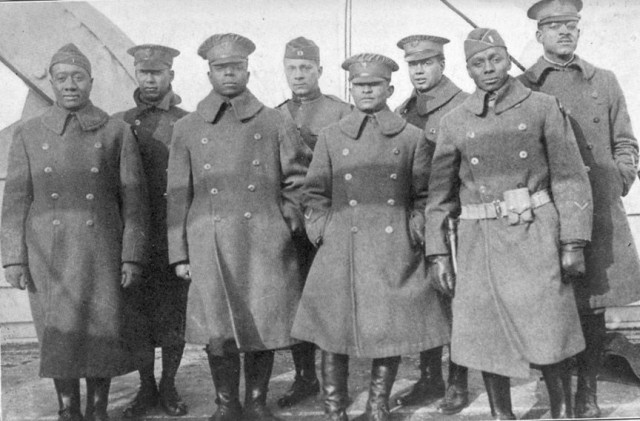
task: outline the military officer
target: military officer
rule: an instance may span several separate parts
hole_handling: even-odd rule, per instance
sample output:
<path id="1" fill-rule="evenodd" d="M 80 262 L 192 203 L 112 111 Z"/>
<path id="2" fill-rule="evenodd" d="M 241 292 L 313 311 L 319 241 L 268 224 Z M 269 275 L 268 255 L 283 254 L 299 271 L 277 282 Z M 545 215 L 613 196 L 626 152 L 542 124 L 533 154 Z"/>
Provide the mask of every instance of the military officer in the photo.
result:
<path id="1" fill-rule="evenodd" d="M 427 173 L 430 164 L 427 143 L 423 131 L 409 124 L 387 107 L 386 100 L 392 93 L 391 74 L 399 68 L 394 61 L 382 55 L 365 53 L 348 58 L 341 66 L 348 72 L 356 108 L 344 118 L 321 131 L 305 184 L 305 215 L 307 235 L 312 243 L 319 247 L 308 277 L 292 331 L 295 338 L 315 343 L 322 351 L 322 372 L 325 410 L 328 420 L 346 420 L 348 361 L 350 356 L 373 358 L 370 387 L 365 420 L 389 420 L 389 394 L 395 379 L 401 355 L 441 346 L 449 342 L 449 322 L 435 290 L 425 280 L 425 260 L 423 254 L 424 207 L 427 191 Z"/>
<path id="2" fill-rule="evenodd" d="M 321 129 L 339 120 L 351 111 L 351 106 L 333 95 L 326 95 L 321 92 L 319 85 L 319 80 L 324 69 L 320 64 L 320 54 L 318 46 L 311 40 L 301 37 L 297 37 L 286 44 L 284 58 L 284 68 L 288 85 L 292 92 L 292 98 L 276 107 L 294 120 L 305 144 L 313 151 L 319 133 Z M 320 387 L 315 369 L 315 344 L 303 342 L 293 346 L 291 350 L 295 367 L 296 374 L 293 384 L 283 397 L 278 400 L 278 406 L 285 407 L 293 405 L 308 397 L 318 393 Z M 296 246 L 303 265 L 304 277 L 308 273 L 314 254 L 315 247 L 303 236 Z"/>
<path id="3" fill-rule="evenodd" d="M 150 205 L 149 257 L 144 283 L 128 292 L 128 304 L 134 316 L 144 321 L 135 345 L 140 356 L 140 389 L 133 401 L 124 410 L 124 418 L 139 417 L 159 402 L 166 413 L 175 416 L 187 414 L 187 408 L 176 391 L 174 382 L 184 349 L 184 330 L 188 282 L 176 276 L 173 270 L 169 267 L 166 224 L 166 201 L 165 197 L 169 148 L 173 126 L 177 120 L 188 113 L 177 106 L 182 99 L 173 92 L 171 84 L 174 77 L 173 60 L 180 52 L 167 46 L 145 44 L 130 48 L 127 52 L 134 58 L 135 74 L 139 86 L 133 94 L 136 107 L 114 115 L 132 126 L 137 138 L 147 182 Z M 155 347 L 162 347 L 162 376 L 158 389 L 154 375 Z"/>
<path id="4" fill-rule="evenodd" d="M 621 306 L 640 300 L 640 263 L 621 198 L 626 195 L 634 182 L 638 160 L 638 143 L 633 133 L 624 95 L 615 76 L 611 71 L 598 68 L 575 54 L 580 35 L 578 12 L 582 9 L 582 0 L 547 0 L 536 2 L 528 11 L 528 17 L 538 22 L 536 38 L 543 48 L 543 55 L 519 79 L 532 89 L 556 96 L 567 110 L 579 145 L 584 163 L 588 165 L 594 203 L 593 239 L 585 248 L 586 266 L 586 278 L 575 285 L 583 332 L 586 340 L 586 350 L 578 356 L 578 380 L 575 401 L 575 417 L 596 418 L 601 414 L 597 402 L 597 376 L 604 348 L 605 328 L 604 312 L 607 306 Z"/>
<path id="5" fill-rule="evenodd" d="M 548 389 L 552 418 L 571 418 L 571 377 L 565 361 L 585 348 L 571 282 L 584 271 L 583 246 L 590 238 L 592 214 L 591 192 L 586 172 L 569 122 L 554 97 L 532 91 L 508 75 L 511 65 L 504 41 L 494 29 L 479 28 L 472 30 L 464 44 L 468 72 L 478 88 L 463 104 L 443 117 L 434 155 L 426 211 L 426 231 L 437 235 L 425 236 L 430 276 L 445 293 L 453 293 L 452 360 L 459 364 L 482 371 L 492 415 L 496 419 L 515 419 L 511 406 L 509 377 L 528 377 L 530 364 L 540 365 Z M 444 230 L 448 218 L 459 216 L 458 239 L 457 286 Z"/>
<path id="6" fill-rule="evenodd" d="M 2 212 L 1 242 L 2 260 L 7 281 L 15 287 L 28 290 L 32 312 L 40 346 L 40 376 L 53 378 L 60 406 L 59 421 L 81 421 L 79 378 L 87 378 L 87 401 L 84 420 L 108 420 L 107 406 L 111 378 L 134 370 L 122 343 L 125 331 L 122 318 L 124 310 L 122 288 L 131 288 L 140 280 L 145 254 L 145 240 L 148 215 L 144 178 L 137 145 L 129 126 L 120 120 L 113 119 L 89 101 L 92 86 L 91 63 L 74 44 L 67 44 L 53 55 L 49 67 L 55 103 L 40 116 L 27 121 L 16 129 L 10 149 Z"/>
<path id="7" fill-rule="evenodd" d="M 439 122 L 444 115 L 462 103 L 469 96 L 443 74 L 445 68 L 444 45 L 450 41 L 445 38 L 428 35 L 411 35 L 400 40 L 396 45 L 405 52 L 405 60 L 408 64 L 409 76 L 414 89 L 411 95 L 396 111 L 410 123 L 424 130 L 432 153 L 436 141 Z M 460 412 L 468 403 L 467 368 L 456 364 L 449 359 L 449 373 L 446 391 L 442 374 L 442 347 L 420 352 L 420 378 L 410 391 L 396 400 L 399 405 L 408 405 L 425 404 L 432 400 L 444 397 L 438 407 L 439 411 L 448 415 Z M 450 308 L 450 298 L 443 296 L 448 308 Z"/>
<path id="8" fill-rule="evenodd" d="M 265 404 L 275 349 L 289 347 L 298 342 L 289 337 L 301 291 L 302 279 L 301 265 L 296 254 L 294 237 L 304 234 L 301 207 L 301 192 L 310 156 L 303 144 L 292 121 L 278 111 L 266 107 L 246 88 L 249 78 L 248 57 L 256 48 L 252 41 L 238 34 L 215 34 L 203 42 L 197 52 L 209 65 L 209 78 L 214 90 L 198 104 L 196 111 L 187 115 L 174 126 L 169 162 L 168 187 L 168 213 L 169 257 L 179 277 L 192 280 L 188 300 L 186 333 L 187 341 L 206 345 L 218 406 L 212 420 L 249 420 L 276 420 Z M 246 394 L 243 412 L 238 397 L 240 353 L 244 353 Z"/>

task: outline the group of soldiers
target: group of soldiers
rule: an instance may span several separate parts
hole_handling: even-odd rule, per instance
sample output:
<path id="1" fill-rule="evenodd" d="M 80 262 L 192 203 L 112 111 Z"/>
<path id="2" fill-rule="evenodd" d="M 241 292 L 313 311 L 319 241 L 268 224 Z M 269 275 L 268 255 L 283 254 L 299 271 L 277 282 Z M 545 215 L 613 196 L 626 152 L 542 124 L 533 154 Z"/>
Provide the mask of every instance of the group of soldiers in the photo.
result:
<path id="1" fill-rule="evenodd" d="M 468 367 L 482 372 L 493 419 L 513 419 L 509 377 L 528 377 L 531 365 L 543 371 L 553 418 L 598 418 L 596 377 L 604 350 L 604 308 L 640 300 L 640 264 L 621 201 L 636 177 L 638 150 L 622 92 L 614 75 L 575 56 L 579 35 L 581 0 L 541 0 L 528 9 L 528 17 L 537 21 L 536 38 L 543 48 L 541 59 L 517 79 L 510 76 L 511 60 L 504 40 L 495 29 L 475 28 L 464 42 L 467 70 L 477 89 L 468 95 L 444 75 L 446 38 L 415 34 L 399 41 L 415 91 L 394 113 L 387 107 L 397 63 L 381 54 L 362 53 L 341 63 L 348 73 L 353 106 L 320 91 L 320 48 L 301 36 L 286 44 L 283 67 L 293 97 L 274 109 L 265 106 L 249 90 L 248 56 L 257 48 L 251 40 L 238 34 L 215 34 L 204 41 L 197 52 L 208 64 L 212 90 L 191 114 L 178 107 L 182 99 L 172 91 L 174 48 L 148 44 L 131 47 L 138 87 L 134 93 L 135 107 L 111 117 L 91 103 L 91 62 L 71 43 L 52 55 L 49 70 L 56 101 L 44 114 L 20 125 L 11 145 L 2 213 L 2 258 L 7 282 L 28 292 L 41 350 L 40 376 L 54 378 L 61 421 L 106 420 L 110 378 L 138 370 L 141 388 L 122 415 L 134 419 L 158 404 L 170 415 L 181 416 L 189 411 L 174 383 L 186 341 L 205 345 L 218 404 L 211 421 L 277 420 L 265 403 L 276 350 L 291 348 L 296 379 L 277 405 L 289 407 L 321 392 L 327 420 L 347 421 L 349 356 L 373 358 L 365 420 L 388 420 L 391 405 L 425 405 L 438 400 L 442 414 L 456 414 L 468 405 Z M 420 379 L 408 392 L 389 402 L 401 355 L 420 352 Z M 154 368 L 155 347 L 162 347 L 162 378 L 156 383 Z M 87 403 L 82 416 L 78 379 L 87 378 Z M 577 393 L 572 395 L 569 358 L 577 360 Z M 443 346 L 450 344 L 447 385 L 442 374 Z M 245 395 L 243 406 L 239 394 L 241 353 L 244 357 Z M 321 350 L 321 382 L 316 373 L 316 348 Z"/>

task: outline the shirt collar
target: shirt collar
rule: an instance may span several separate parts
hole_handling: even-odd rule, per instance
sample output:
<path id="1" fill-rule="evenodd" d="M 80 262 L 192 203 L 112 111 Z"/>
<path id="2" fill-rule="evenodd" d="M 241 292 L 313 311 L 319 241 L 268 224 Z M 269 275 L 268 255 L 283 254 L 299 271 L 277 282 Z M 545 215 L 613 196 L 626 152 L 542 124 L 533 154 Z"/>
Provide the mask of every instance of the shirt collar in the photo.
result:
<path id="1" fill-rule="evenodd" d="M 495 92 L 496 96 L 494 109 L 496 114 L 500 114 L 520 103 L 530 96 L 531 90 L 523 85 L 522 83 L 510 76 L 507 82 L 499 90 Z M 472 112 L 477 115 L 484 115 L 487 105 L 487 96 L 489 93 L 481 89 L 477 88 L 475 92 L 464 102 L 465 106 Z"/>
<path id="2" fill-rule="evenodd" d="M 142 112 L 146 110 L 154 107 L 160 109 L 164 111 L 169 111 L 170 108 L 177 105 L 181 103 L 182 101 L 180 96 L 176 94 L 170 89 L 164 97 L 157 103 L 149 103 L 143 100 L 140 94 L 140 90 L 138 87 L 134 92 L 134 100 L 139 112 Z"/>
<path id="3" fill-rule="evenodd" d="M 42 119 L 44 125 L 59 135 L 63 133 L 70 115 L 75 115 L 79 122 L 80 126 L 83 131 L 92 131 L 104 125 L 109 120 L 109 115 L 102 110 L 96 107 L 89 101 L 82 109 L 73 112 L 63 108 L 56 104 L 52 106 L 43 114 Z"/>
<path id="4" fill-rule="evenodd" d="M 385 106 L 385 108 L 373 114 L 368 114 L 354 108 L 354 110 L 340 121 L 339 125 L 344 134 L 353 139 L 357 139 L 361 133 L 361 129 L 370 116 L 375 119 L 382 133 L 386 136 L 392 136 L 403 130 L 407 123 L 405 120 Z"/>
<path id="5" fill-rule="evenodd" d="M 322 92 L 318 88 L 317 90 L 313 92 L 308 96 L 302 98 L 297 95 L 293 93 L 292 94 L 292 101 L 298 103 L 308 103 L 313 102 L 317 100 L 322 96 Z"/>
<path id="6" fill-rule="evenodd" d="M 569 63 L 563 64 L 555 63 L 542 56 L 538 59 L 536 63 L 532 66 L 524 73 L 524 77 L 534 84 L 538 84 L 543 77 L 549 72 L 552 71 L 563 70 L 567 68 L 573 68 L 579 70 L 583 75 L 585 79 L 589 80 L 594 76 L 595 70 L 594 66 L 580 58 L 578 55 L 574 55 L 573 59 Z"/>
<path id="7" fill-rule="evenodd" d="M 438 84 L 428 91 L 423 93 L 419 93 L 414 89 L 412 96 L 416 98 L 416 109 L 419 115 L 424 116 L 430 113 L 448 102 L 461 91 L 449 78 L 443 75 Z"/>
<path id="8" fill-rule="evenodd" d="M 263 104 L 247 89 L 237 96 L 231 99 L 225 97 L 212 90 L 197 106 L 197 113 L 200 114 L 205 121 L 210 122 L 214 121 L 224 103 L 229 103 L 237 119 L 241 121 L 246 120 L 252 117 L 262 109 Z"/>

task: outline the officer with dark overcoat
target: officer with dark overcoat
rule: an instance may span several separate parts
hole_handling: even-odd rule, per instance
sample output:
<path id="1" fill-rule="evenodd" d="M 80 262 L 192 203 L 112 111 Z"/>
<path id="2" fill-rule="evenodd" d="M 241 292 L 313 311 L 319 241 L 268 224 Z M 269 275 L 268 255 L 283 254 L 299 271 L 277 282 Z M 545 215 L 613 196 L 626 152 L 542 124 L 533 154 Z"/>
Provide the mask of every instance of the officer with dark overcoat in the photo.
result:
<path id="1" fill-rule="evenodd" d="M 627 305 L 640 299 L 640 262 L 621 197 L 626 195 L 635 179 L 638 160 L 638 143 L 633 133 L 624 95 L 615 76 L 611 71 L 596 67 L 575 54 L 580 35 L 578 12 L 582 9 L 582 0 L 545 0 L 536 2 L 528 11 L 528 17 L 538 22 L 536 37 L 545 52 L 519 79 L 532 89 L 556 96 L 564 106 L 573 126 L 584 163 L 588 167 L 594 202 L 593 239 L 585 248 L 586 266 L 586 278 L 574 285 L 587 349 L 578 356 L 578 380 L 575 401 L 576 417 L 596 418 L 601 415 L 597 402 L 597 375 L 603 356 L 606 329 L 604 315 L 606 307 Z"/>
<path id="2" fill-rule="evenodd" d="M 145 281 L 138 286 L 127 291 L 127 303 L 131 316 L 141 320 L 139 331 L 131 344 L 139 359 L 140 389 L 135 398 L 124 410 L 124 418 L 140 417 L 158 403 L 168 415 L 177 416 L 187 414 L 187 408 L 175 389 L 175 378 L 185 346 L 184 332 L 188 282 L 178 277 L 169 265 L 166 223 L 166 190 L 169 149 L 173 127 L 176 121 L 188 113 L 177 106 L 182 99 L 173 92 L 171 85 L 174 75 L 172 64 L 179 51 L 169 47 L 151 44 L 145 44 L 130 48 L 127 52 L 134 58 L 135 74 L 138 86 L 133 95 L 136 107 L 114 115 L 132 126 L 137 139 L 147 183 L 150 210 L 149 257 L 144 277 Z M 162 376 L 158 389 L 154 375 L 155 347 L 162 347 Z"/>
<path id="3" fill-rule="evenodd" d="M 304 146 L 292 121 L 276 110 L 265 107 L 246 87 L 249 79 L 248 57 L 256 48 L 252 41 L 238 34 L 215 34 L 203 42 L 197 52 L 209 64 L 209 79 L 214 89 L 197 105 L 197 110 L 178 121 L 174 127 L 169 160 L 168 187 L 168 216 L 169 258 L 179 277 L 192 280 L 188 296 L 186 338 L 188 342 L 206 345 L 218 406 L 212 420 L 262 420 L 275 420 L 266 405 L 268 385 L 274 359 L 274 349 L 289 347 L 297 343 L 290 334 L 302 287 L 302 269 L 296 250 L 294 238 L 303 234 L 304 226 L 301 205 L 303 182 L 310 159 L 309 148 Z M 240 362 L 239 353 L 244 353 L 246 404 L 241 408 L 238 395 Z"/>
<path id="4" fill-rule="evenodd" d="M 528 377 L 530 364 L 540 365 L 549 394 L 552 418 L 571 418 L 571 379 L 566 360 L 585 349 L 572 284 L 584 271 L 583 247 L 590 238 L 592 217 L 591 189 L 570 124 L 555 98 L 530 90 L 508 75 L 511 65 L 504 41 L 494 29 L 478 28 L 471 32 L 464 44 L 468 72 L 478 88 L 464 103 L 443 117 L 433 159 L 426 211 L 426 230 L 425 245 L 430 277 L 443 292 L 453 294 L 452 361 L 482 371 L 492 415 L 496 419 L 515 419 L 511 406 L 509 377 Z M 458 217 L 457 280 L 446 235 L 447 219 Z"/>
<path id="5" fill-rule="evenodd" d="M 437 136 L 440 119 L 447 113 L 462 103 L 469 96 L 443 74 L 445 67 L 444 45 L 448 43 L 448 39 L 430 35 L 411 35 L 400 40 L 396 45 L 405 52 L 405 60 L 408 65 L 409 76 L 414 89 L 411 95 L 396 111 L 410 123 L 424 130 L 432 155 Z M 420 378 L 410 391 L 397 399 L 398 405 L 410 405 L 427 404 L 435 399 L 444 398 L 438 405 L 438 411 L 448 415 L 458 413 L 468 405 L 468 397 L 467 368 L 456 364 L 449 359 L 449 368 L 448 385 L 445 392 L 445 386 L 442 374 L 442 347 L 437 347 L 420 353 Z M 443 296 L 448 308 L 450 308 L 450 298 Z"/>
<path id="6" fill-rule="evenodd" d="M 351 105 L 332 95 L 327 95 L 322 93 L 319 86 L 319 80 L 323 72 L 323 68 L 320 64 L 320 54 L 319 47 L 311 40 L 302 37 L 298 37 L 286 43 L 284 58 L 284 68 L 288 85 L 292 92 L 292 97 L 276 107 L 290 118 L 294 120 L 305 144 L 313 152 L 320 130 L 329 125 L 338 121 L 351 111 Z M 295 379 L 290 389 L 278 401 L 278 405 L 282 407 L 291 406 L 310 396 L 318 394 L 320 387 L 315 368 L 315 345 L 306 341 L 292 346 L 291 350 L 295 368 Z M 306 277 L 315 253 L 315 248 L 305 237 L 299 238 L 296 247 L 303 266 L 303 275 Z"/>
<path id="7" fill-rule="evenodd" d="M 120 120 L 111 118 L 89 100 L 92 84 L 90 61 L 74 44 L 67 44 L 54 54 L 48 67 L 56 102 L 40 116 L 25 122 L 16 129 L 10 149 L 2 212 L 1 242 L 2 260 L 7 281 L 15 287 L 28 290 L 33 317 L 40 346 L 40 376 L 53 378 L 60 406 L 59 421 L 81 421 L 79 378 L 87 378 L 87 403 L 84 420 L 108 420 L 107 406 L 111 378 L 133 371 L 133 365 L 123 344 L 125 336 L 123 288 L 132 288 L 140 280 L 145 256 L 148 215 L 146 185 L 136 141 L 130 127 Z"/>
<path id="8" fill-rule="evenodd" d="M 425 261 L 423 253 L 424 207 L 427 195 L 427 175 L 430 164 L 427 143 L 423 131 L 409 124 L 387 107 L 386 100 L 394 91 L 390 84 L 391 74 L 399 68 L 393 60 L 377 54 L 364 53 L 348 58 L 341 67 L 348 71 L 356 109 L 342 119 L 321 131 L 305 184 L 305 219 L 308 239 L 318 247 L 301 299 L 292 332 L 292 337 L 315 343 L 322 351 L 322 374 L 325 411 L 329 420 L 345 420 L 348 401 L 347 381 L 349 356 L 373 358 L 369 393 L 365 420 L 389 420 L 389 395 L 396 376 L 401 355 L 441 346 L 449 342 L 449 322 L 437 292 L 426 282 Z"/>

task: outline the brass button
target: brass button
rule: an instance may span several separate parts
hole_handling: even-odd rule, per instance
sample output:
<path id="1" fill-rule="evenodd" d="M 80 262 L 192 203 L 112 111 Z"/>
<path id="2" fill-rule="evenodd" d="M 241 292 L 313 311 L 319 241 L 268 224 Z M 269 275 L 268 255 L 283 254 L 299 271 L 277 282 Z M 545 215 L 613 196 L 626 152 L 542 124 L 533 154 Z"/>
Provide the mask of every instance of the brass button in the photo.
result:
<path id="1" fill-rule="evenodd" d="M 89 170 L 93 173 L 94 173 L 94 174 L 99 172 L 99 169 L 97 167 L 93 167 Z"/>
<path id="2" fill-rule="evenodd" d="M 216 188 L 212 188 L 210 191 L 212 195 L 214 195 L 218 194 L 218 189 Z"/>
<path id="3" fill-rule="evenodd" d="M 254 139 L 256 140 L 260 140 L 262 137 L 263 136 L 259 133 L 255 133 L 257 134 L 254 134 Z"/>
<path id="4" fill-rule="evenodd" d="M 432 134 L 436 134 L 436 128 L 432 128 L 428 131 Z"/>
<path id="5" fill-rule="evenodd" d="M 248 188 L 249 191 L 254 192 L 256 189 L 255 185 L 249 185 Z"/>
<path id="6" fill-rule="evenodd" d="M 519 153 L 519 157 L 523 159 L 525 159 L 529 156 L 528 155 L 527 151 L 520 151 Z"/>
<path id="7" fill-rule="evenodd" d="M 91 201 L 92 200 L 94 199 L 94 195 L 90 193 L 86 195 L 86 199 Z"/>
<path id="8" fill-rule="evenodd" d="M 395 204 L 395 200 L 393 199 L 389 199 L 388 201 L 387 199 L 387 204 L 391 206 L 394 206 Z"/>
<path id="9" fill-rule="evenodd" d="M 258 166 L 260 165 L 260 161 L 256 159 L 257 160 L 253 160 L 252 163 L 253 166 Z"/>
<path id="10" fill-rule="evenodd" d="M 473 131 L 469 131 L 468 133 L 467 131 L 467 137 L 470 138 L 475 138 L 475 133 Z"/>
<path id="11" fill-rule="evenodd" d="M 49 145 L 48 143 L 44 143 L 43 145 L 42 143 L 42 149 L 44 150 L 48 150 L 50 146 Z"/>
<path id="12" fill-rule="evenodd" d="M 94 145 L 95 148 L 98 149 L 102 147 L 102 143 L 100 142 L 95 142 Z"/>
<path id="13" fill-rule="evenodd" d="M 202 138 L 201 141 L 202 144 L 207 144 L 209 141 L 209 139 L 205 137 L 206 138 Z"/>
<path id="14" fill-rule="evenodd" d="M 349 155 L 350 151 L 348 148 L 346 148 L 342 150 L 343 157 L 344 156 L 345 156 Z"/>
<path id="15" fill-rule="evenodd" d="M 398 155 L 400 152 L 398 148 L 395 148 L 392 150 L 393 154 Z"/>
<path id="16" fill-rule="evenodd" d="M 355 200 L 353 199 L 349 201 L 349 205 L 352 207 L 353 207 L 357 206 L 358 202 Z"/>
<path id="17" fill-rule="evenodd" d="M 92 220 L 87 220 L 86 223 L 87 226 L 92 226 L 94 225 L 94 221 Z"/>
<path id="18" fill-rule="evenodd" d="M 60 225 L 61 222 L 59 221 L 61 220 L 55 219 L 52 222 L 52 224 L 56 226 L 59 225 Z"/>
<path id="19" fill-rule="evenodd" d="M 394 230 L 392 226 L 388 226 L 385 228 L 385 232 L 388 234 L 394 233 L 393 232 Z"/>
<path id="20" fill-rule="evenodd" d="M 136 119 L 134 123 L 135 123 L 136 126 L 139 126 L 141 123 L 142 122 L 138 119 Z"/>
<path id="21" fill-rule="evenodd" d="M 210 170 L 211 168 L 211 164 L 207 163 L 204 165 L 204 169 L 206 170 Z"/>
<path id="22" fill-rule="evenodd" d="M 217 215 L 213 217 L 214 221 L 215 222 L 219 222 L 221 221 L 221 217 Z"/>
<path id="23" fill-rule="evenodd" d="M 353 234 L 354 233 L 358 232 L 358 228 L 356 226 L 352 226 L 350 230 Z"/>
<path id="24" fill-rule="evenodd" d="M 479 190 L 482 194 L 486 193 L 487 189 L 486 186 L 482 185 L 484 186 L 480 186 Z"/>
<path id="25" fill-rule="evenodd" d="M 472 165 L 477 165 L 479 163 L 479 159 L 476 157 L 472 157 L 470 161 Z"/>
<path id="26" fill-rule="evenodd" d="M 251 219 L 252 215 L 251 212 L 247 212 L 245 213 L 244 214 L 244 218 L 247 219 Z"/>
<path id="27" fill-rule="evenodd" d="M 600 122 L 600 118 L 599 117 L 595 117 L 593 120 L 594 123 L 598 123 Z"/>
<path id="28" fill-rule="evenodd" d="M 593 149 L 593 144 L 589 143 L 588 143 L 586 147 L 590 150 Z"/>
<path id="29" fill-rule="evenodd" d="M 595 91 L 591 93 L 591 96 L 594 98 L 598 98 L 598 93 L 599 92 Z"/>
<path id="30" fill-rule="evenodd" d="M 525 123 L 521 123 L 518 127 L 519 130 L 521 131 L 525 131 L 527 129 L 527 125 Z"/>
<path id="31" fill-rule="evenodd" d="M 390 173 L 390 177 L 392 180 L 396 180 L 397 179 L 397 175 L 396 173 L 392 173 L 391 175 Z"/>
<path id="32" fill-rule="evenodd" d="M 50 173 L 52 172 L 52 168 L 50 167 L 45 167 L 44 170 L 45 173 Z"/>
<path id="33" fill-rule="evenodd" d="M 59 197 L 60 197 L 58 193 L 52 193 L 51 196 L 52 199 L 55 200 L 59 199 Z"/>
<path id="34" fill-rule="evenodd" d="M 352 174 L 348 173 L 346 175 L 345 173 L 344 179 L 348 181 L 352 179 Z"/>

